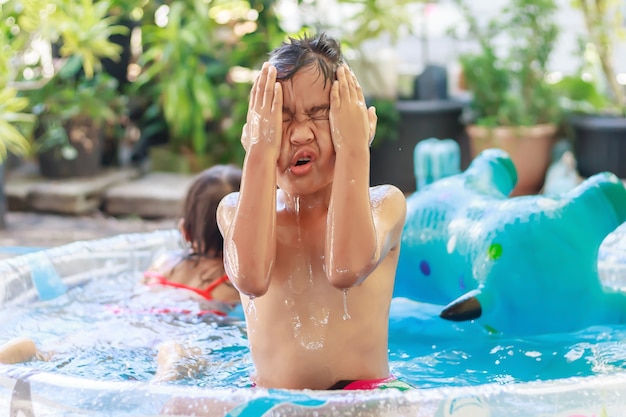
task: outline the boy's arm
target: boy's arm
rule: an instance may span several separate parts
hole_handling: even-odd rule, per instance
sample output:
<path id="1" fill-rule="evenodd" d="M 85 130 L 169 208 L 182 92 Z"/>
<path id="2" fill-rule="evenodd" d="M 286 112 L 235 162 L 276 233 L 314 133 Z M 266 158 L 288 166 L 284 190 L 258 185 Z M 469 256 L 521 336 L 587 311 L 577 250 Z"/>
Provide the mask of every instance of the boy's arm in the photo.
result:
<path id="1" fill-rule="evenodd" d="M 248 296 L 261 296 L 268 290 L 272 265 L 276 250 L 276 165 L 280 149 L 282 134 L 282 90 L 280 84 L 276 82 L 276 72 L 275 68 L 265 64 L 251 91 L 247 122 L 242 135 L 242 143 L 246 151 L 243 167 L 240 191 L 236 206 L 231 211 L 223 210 L 220 225 L 223 229 L 224 241 L 224 262 L 226 272 L 237 289 Z"/>
<path id="2" fill-rule="evenodd" d="M 354 75 L 343 65 L 337 71 L 337 78 L 331 90 L 331 133 L 336 154 L 335 172 L 327 223 L 326 254 L 325 255 L 328 278 L 336 288 L 347 288 L 360 283 L 373 271 L 386 256 L 389 251 L 398 245 L 406 211 L 404 196 L 397 188 L 391 186 L 375 188 L 370 197 L 369 178 L 369 142 L 376 125 L 376 116 L 373 109 L 367 110 L 361 89 Z"/>

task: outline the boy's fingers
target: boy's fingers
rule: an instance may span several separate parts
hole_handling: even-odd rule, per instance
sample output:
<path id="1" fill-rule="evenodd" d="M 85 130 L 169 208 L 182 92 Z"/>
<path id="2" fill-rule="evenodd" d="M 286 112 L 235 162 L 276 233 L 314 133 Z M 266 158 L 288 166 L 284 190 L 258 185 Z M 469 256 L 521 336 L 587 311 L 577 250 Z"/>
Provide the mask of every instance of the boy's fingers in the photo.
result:
<path id="1" fill-rule="evenodd" d="M 365 98 L 361 87 L 355 74 L 353 74 L 355 85 L 357 96 L 357 100 L 362 103 L 365 103 Z"/>
<path id="2" fill-rule="evenodd" d="M 347 83 L 349 87 L 350 97 L 352 101 L 356 101 L 358 97 L 357 95 L 356 84 L 356 80 L 354 75 L 350 68 L 345 64 L 344 65 L 344 69 L 346 73 L 346 75 Z"/>
<path id="3" fill-rule="evenodd" d="M 274 101 L 275 84 L 276 70 L 272 65 L 267 68 L 267 73 L 264 87 L 263 96 L 262 106 L 264 109 L 269 108 L 271 109 Z"/>
<path id="4" fill-rule="evenodd" d="M 330 94 L 331 108 L 340 108 L 341 104 L 341 103 L 339 95 L 339 81 L 335 80 L 332 85 Z"/>
<path id="5" fill-rule="evenodd" d="M 345 100 L 350 99 L 349 84 L 348 84 L 346 71 L 344 66 L 341 66 L 337 71 L 337 76 L 339 83 L 339 93 L 341 97 Z"/>
<path id="6" fill-rule="evenodd" d="M 282 93 L 282 85 L 278 82 L 274 82 L 274 88 L 273 95 L 274 93 L 271 109 L 273 113 L 280 112 L 282 113 L 282 102 L 283 98 Z"/>
<path id="7" fill-rule="evenodd" d="M 249 94 L 249 110 L 254 108 L 254 107 L 256 100 L 256 95 L 258 79 L 258 75 Z"/>
<path id="8" fill-rule="evenodd" d="M 265 63 L 257 80 L 255 99 L 255 107 L 264 105 L 263 104 L 266 83 L 267 79 L 267 66 Z"/>
<path id="9" fill-rule="evenodd" d="M 376 109 L 374 106 L 370 106 L 368 110 L 368 115 L 370 131 L 369 141 L 369 145 L 371 145 L 375 136 L 377 125 L 377 118 Z"/>

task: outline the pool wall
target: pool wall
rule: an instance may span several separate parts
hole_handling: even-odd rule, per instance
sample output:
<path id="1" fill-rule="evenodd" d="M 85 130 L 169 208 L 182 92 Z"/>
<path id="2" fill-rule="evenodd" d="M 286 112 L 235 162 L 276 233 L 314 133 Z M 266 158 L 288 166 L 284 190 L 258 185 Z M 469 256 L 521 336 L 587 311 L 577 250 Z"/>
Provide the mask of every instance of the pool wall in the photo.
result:
<path id="1" fill-rule="evenodd" d="M 1 365 L 0 370 L 0 416 L 63 417 L 93 416 L 140 417 L 167 415 L 215 417 L 221 415 L 254 417 L 259 416 L 332 416 L 491 417 L 626 417 L 626 369 L 617 375 L 566 379 L 551 381 L 504 385 L 488 384 L 478 386 L 423 389 L 400 392 L 396 390 L 343 392 L 248 389 L 215 389 L 181 386 L 134 381 L 114 382 L 92 380 L 54 374 L 23 366 Z M 168 231 L 124 235 L 87 242 L 78 242 L 0 261 L 0 320 L 11 320 L 11 306 L 28 303 L 39 303 L 85 281 L 134 272 L 138 274 L 148 266 L 157 251 L 178 246 L 178 232 Z M 605 285 L 626 290 L 626 226 L 622 226 L 609 236 L 601 248 L 599 267 Z M 178 405 L 176 412 L 163 412 L 174 403 Z"/>

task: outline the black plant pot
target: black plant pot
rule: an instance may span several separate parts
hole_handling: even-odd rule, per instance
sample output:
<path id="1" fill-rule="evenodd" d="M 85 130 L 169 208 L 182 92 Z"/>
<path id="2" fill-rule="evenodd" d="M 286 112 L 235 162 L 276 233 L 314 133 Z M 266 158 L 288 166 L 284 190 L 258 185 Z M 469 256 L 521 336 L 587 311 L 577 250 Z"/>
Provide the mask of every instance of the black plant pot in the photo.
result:
<path id="1" fill-rule="evenodd" d="M 398 127 L 398 136 L 396 140 L 385 140 L 371 148 L 371 158 L 370 181 L 371 185 L 393 184 L 407 194 L 416 190 L 416 182 L 413 163 L 414 148 L 419 141 L 430 138 L 445 139 L 450 138 L 459 142 L 462 155 L 468 153 L 467 146 L 467 140 L 464 134 L 464 127 L 460 119 L 464 107 L 464 103 L 452 100 L 415 100 L 411 101 L 398 101 L 396 107 L 401 115 Z"/>
<path id="2" fill-rule="evenodd" d="M 68 154 L 67 150 L 64 151 L 62 146 L 54 146 L 38 154 L 38 158 L 40 174 L 44 177 L 51 178 L 89 177 L 97 175 L 101 171 L 102 139 L 102 130 L 88 118 L 81 118 L 79 119 L 73 119 L 65 123 L 64 126 L 67 131 L 70 142 L 75 151 Z"/>
<path id="3" fill-rule="evenodd" d="M 612 172 L 620 178 L 626 178 L 626 130 L 626 118 L 622 117 L 585 115 L 571 117 L 569 121 L 574 135 L 574 152 L 577 162 L 577 167 L 581 176 L 586 177 L 605 171 Z"/>

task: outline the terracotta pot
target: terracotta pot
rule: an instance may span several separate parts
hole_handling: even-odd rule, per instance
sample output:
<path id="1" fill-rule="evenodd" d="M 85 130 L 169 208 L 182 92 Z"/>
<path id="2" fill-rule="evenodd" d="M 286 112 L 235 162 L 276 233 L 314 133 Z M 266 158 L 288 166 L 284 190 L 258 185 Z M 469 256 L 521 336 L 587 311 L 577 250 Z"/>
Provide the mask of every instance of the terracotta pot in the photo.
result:
<path id="1" fill-rule="evenodd" d="M 485 149 L 492 148 L 500 148 L 509 154 L 517 170 L 518 180 L 517 184 L 511 193 L 511 196 L 535 194 L 540 191 L 545 179 L 545 175 L 551 161 L 551 152 L 557 127 L 553 124 L 541 124 L 536 126 L 504 127 L 489 128 L 481 126 L 470 125 L 465 128 L 470 142 L 470 152 L 472 159 Z"/>

